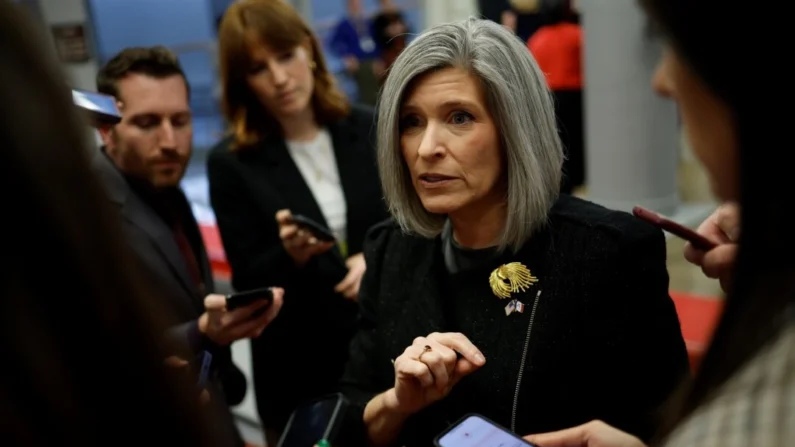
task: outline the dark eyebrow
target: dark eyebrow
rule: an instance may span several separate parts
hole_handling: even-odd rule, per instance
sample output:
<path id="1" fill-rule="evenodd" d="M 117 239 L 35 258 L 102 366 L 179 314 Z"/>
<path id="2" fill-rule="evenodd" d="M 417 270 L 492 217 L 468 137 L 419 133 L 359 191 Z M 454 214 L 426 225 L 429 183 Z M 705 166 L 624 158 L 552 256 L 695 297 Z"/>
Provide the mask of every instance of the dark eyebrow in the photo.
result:
<path id="1" fill-rule="evenodd" d="M 446 108 L 454 108 L 458 107 L 471 108 L 478 108 L 477 104 L 469 101 L 461 100 L 450 100 L 442 103 L 442 106 Z"/>

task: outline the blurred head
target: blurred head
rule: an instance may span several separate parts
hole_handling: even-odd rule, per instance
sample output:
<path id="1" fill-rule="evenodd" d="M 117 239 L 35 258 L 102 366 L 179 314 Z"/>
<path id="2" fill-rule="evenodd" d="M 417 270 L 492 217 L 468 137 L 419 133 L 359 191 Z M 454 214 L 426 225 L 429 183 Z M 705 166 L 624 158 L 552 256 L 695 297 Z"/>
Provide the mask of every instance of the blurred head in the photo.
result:
<path id="1" fill-rule="evenodd" d="M 548 212 L 558 195 L 563 157 L 562 147 L 558 137 L 552 101 L 542 73 L 526 48 L 510 31 L 490 21 L 472 19 L 431 28 L 409 45 L 394 63 L 383 90 L 379 111 L 378 134 L 379 167 L 387 202 L 395 218 L 407 230 L 430 238 L 440 233 L 447 216 L 480 214 L 492 207 L 503 207 L 508 215 L 500 246 L 518 249 L 546 219 Z"/>
<path id="2" fill-rule="evenodd" d="M 548 10 L 544 11 L 546 18 L 546 23 L 551 24 L 556 24 L 562 22 L 569 21 L 576 16 L 576 10 L 572 0 L 557 0 Z"/>
<path id="3" fill-rule="evenodd" d="M 347 10 L 349 15 L 354 16 L 362 15 L 363 11 L 361 0 L 347 0 Z"/>
<path id="4" fill-rule="evenodd" d="M 232 4 L 223 18 L 219 34 L 220 60 L 225 114 L 232 124 L 238 146 L 254 144 L 266 134 L 281 134 L 280 122 L 295 119 L 313 119 L 322 125 L 335 121 L 347 115 L 349 106 L 343 94 L 337 89 L 332 75 L 328 72 L 319 43 L 308 26 L 295 9 L 283 0 L 241 0 Z"/>
<path id="5" fill-rule="evenodd" d="M 795 294 L 795 262 L 789 254 L 795 251 L 790 212 L 792 166 L 778 158 L 787 151 L 791 115 L 778 108 L 793 103 L 791 88 L 759 87 L 770 85 L 770 72 L 760 69 L 753 59 L 738 57 L 738 49 L 763 48 L 773 54 L 788 54 L 790 19 L 786 14 L 770 14 L 769 9 L 761 7 L 729 8 L 721 0 L 640 0 L 653 23 L 661 32 L 667 43 L 667 50 L 653 81 L 655 89 L 677 101 L 686 133 L 694 152 L 706 168 L 716 195 L 723 200 L 740 200 L 742 230 L 738 253 L 732 272 L 733 280 L 721 321 L 708 352 L 677 416 L 680 420 L 715 394 L 715 390 L 751 358 L 786 324 Z M 764 23 L 765 33 L 736 33 L 748 23 Z M 716 20 L 715 11 L 721 11 L 720 19 Z"/>
<path id="6" fill-rule="evenodd" d="M 99 92 L 111 95 L 118 99 L 123 119 L 120 123 L 108 129 L 100 130 L 106 152 L 121 172 L 147 181 L 156 188 L 173 187 L 179 185 L 192 152 L 192 122 L 189 101 L 189 89 L 185 75 L 175 55 L 163 47 L 145 48 L 128 48 L 119 53 L 100 69 L 97 75 L 97 88 Z"/>
<path id="7" fill-rule="evenodd" d="M 653 78 L 653 87 L 659 94 L 670 98 L 676 102 L 679 107 L 680 115 L 686 137 L 694 153 L 705 167 L 708 174 L 713 192 L 720 200 L 739 200 L 738 141 L 731 109 L 724 99 L 719 97 L 682 57 L 674 47 L 668 46 L 664 51 Z"/>
<path id="8" fill-rule="evenodd" d="M 161 347 L 164 311 L 159 305 L 163 301 L 147 288 L 148 282 L 137 274 L 135 259 L 126 246 L 118 218 L 91 167 L 88 141 L 84 139 L 89 124 L 77 116 L 70 92 L 56 61 L 51 60 L 48 42 L 35 32 L 40 29 L 10 2 L 0 2 L 0 58 L 5 66 L 0 71 L 0 189 L 4 204 L 14 211 L 16 217 L 6 221 L 3 228 L 12 236 L 5 240 L 0 265 L 0 354 L 4 364 L 0 385 L 0 445 L 95 445 L 123 434 L 125 444 L 144 445 L 156 440 L 171 445 L 216 445 L 207 432 L 209 424 L 198 415 L 195 388 L 169 377 L 162 363 L 168 351 Z M 137 415 L 133 418 L 120 416 L 131 411 Z"/>

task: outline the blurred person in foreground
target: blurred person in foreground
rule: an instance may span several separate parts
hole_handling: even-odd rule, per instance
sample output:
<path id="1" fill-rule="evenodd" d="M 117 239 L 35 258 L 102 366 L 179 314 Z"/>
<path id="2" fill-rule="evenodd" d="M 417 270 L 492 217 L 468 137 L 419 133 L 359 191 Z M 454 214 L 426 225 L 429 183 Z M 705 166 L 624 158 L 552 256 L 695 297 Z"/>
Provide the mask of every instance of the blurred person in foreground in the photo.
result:
<path id="1" fill-rule="evenodd" d="M 232 133 L 212 150 L 207 163 L 211 200 L 232 272 L 232 285 L 239 290 L 275 285 L 285 288 L 285 305 L 278 319 L 252 345 L 252 361 L 258 409 L 269 443 L 275 445 L 288 417 L 299 403 L 337 390 L 347 356 L 349 342 L 355 330 L 356 306 L 362 276 L 367 269 L 361 249 L 368 228 L 388 217 L 379 184 L 374 145 L 374 117 L 372 109 L 350 103 L 338 88 L 328 70 L 318 41 L 297 11 L 283 0 L 244 0 L 234 3 L 227 11 L 220 28 L 219 41 L 225 111 Z M 318 241 L 310 232 L 299 229 L 291 219 L 299 213 L 325 226 L 335 236 L 335 243 Z M 275 359 L 291 359 L 274 367 Z"/>
<path id="2" fill-rule="evenodd" d="M 119 221 L 91 167 L 85 121 L 77 117 L 71 94 L 55 61 L 51 62 L 44 38 L 34 33 L 38 28 L 13 4 L 2 0 L 0 7 L 0 108 L 0 185 L 6 209 L 5 236 L 0 267 L 0 355 L 3 364 L 0 382 L 0 446 L 95 446 L 104 444 L 206 446 L 224 445 L 214 432 L 215 426 L 199 403 L 195 381 L 164 365 L 164 359 L 174 353 L 161 336 L 169 321 L 159 290 L 150 288 L 124 238 Z"/>
<path id="3" fill-rule="evenodd" d="M 214 294 L 214 280 L 200 231 L 188 201 L 179 185 L 192 152 L 192 119 L 189 103 L 189 86 L 176 56 L 163 47 L 125 49 L 109 60 L 97 73 L 97 90 L 118 99 L 122 122 L 100 130 L 104 145 L 94 158 L 94 169 L 103 181 L 109 198 L 122 221 L 126 240 L 147 270 L 173 316 L 171 335 L 186 343 L 187 357 L 204 350 L 212 355 L 212 379 L 210 387 L 212 406 L 217 409 L 217 424 L 228 433 L 229 445 L 242 444 L 228 406 L 240 403 L 244 398 L 247 386 L 245 377 L 232 361 L 230 343 L 241 339 L 257 337 L 279 312 L 283 290 L 274 288 L 274 301 L 267 310 L 258 314 L 264 304 L 263 300 L 233 311 L 227 311 L 224 295 Z"/>
<path id="4" fill-rule="evenodd" d="M 654 89 L 677 102 L 690 145 L 708 172 L 714 194 L 725 203 L 698 230 L 718 244 L 715 249 L 702 253 L 687 245 L 685 255 L 710 277 L 719 278 L 727 294 L 724 312 L 707 353 L 694 380 L 685 384 L 673 399 L 667 423 L 659 427 L 656 445 L 671 447 L 728 446 L 782 447 L 795 445 L 795 263 L 790 255 L 795 251 L 795 240 L 792 236 L 792 219 L 787 216 L 786 204 L 792 202 L 791 164 L 770 159 L 768 148 L 782 147 L 782 131 L 792 126 L 788 114 L 760 113 L 774 103 L 793 103 L 793 95 L 786 90 L 773 99 L 748 87 L 763 84 L 768 77 L 753 64 L 737 60 L 736 49 L 743 45 L 763 45 L 782 53 L 787 52 L 788 42 L 774 33 L 786 33 L 788 17 L 771 15 L 764 8 L 724 9 L 719 1 L 645 0 L 639 1 L 668 42 L 653 81 Z M 598 421 L 568 431 L 527 437 L 531 441 L 545 447 L 643 447 L 642 441 Z M 761 23 L 774 34 L 736 35 L 736 28 L 746 23 Z M 727 13 L 718 21 L 713 20 L 717 8 Z"/>
<path id="5" fill-rule="evenodd" d="M 688 360 L 675 309 L 669 295 L 663 232 L 628 215 L 559 193 L 563 157 L 551 97 L 543 76 L 524 44 L 505 28 L 491 21 L 473 19 L 435 27 L 422 34 L 398 57 L 385 84 L 379 111 L 378 136 L 379 167 L 384 193 L 395 220 L 372 229 L 364 249 L 368 268 L 360 290 L 360 327 L 353 341 L 343 387 L 358 413 L 347 434 L 359 434 L 372 445 L 426 446 L 454 421 L 473 411 L 521 433 L 561 428 L 596 418 L 608 420 L 645 439 L 649 434 L 657 408 L 688 371 Z"/>

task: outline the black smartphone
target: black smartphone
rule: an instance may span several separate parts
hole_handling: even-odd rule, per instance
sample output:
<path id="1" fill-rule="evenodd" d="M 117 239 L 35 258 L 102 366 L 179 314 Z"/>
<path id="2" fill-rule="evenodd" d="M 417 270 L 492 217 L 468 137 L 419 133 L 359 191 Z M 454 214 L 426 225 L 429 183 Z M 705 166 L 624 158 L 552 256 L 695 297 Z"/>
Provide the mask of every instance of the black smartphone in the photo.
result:
<path id="1" fill-rule="evenodd" d="M 292 222 L 300 228 L 310 232 L 317 239 L 324 242 L 335 242 L 336 238 L 330 230 L 313 220 L 303 215 L 298 214 L 292 216 Z"/>
<path id="2" fill-rule="evenodd" d="M 206 351 L 202 351 L 194 360 L 194 362 L 190 364 L 190 368 L 197 377 L 197 387 L 200 389 L 204 389 L 207 385 L 209 381 L 213 355 Z"/>
<path id="3" fill-rule="evenodd" d="M 271 288 L 260 288 L 241 292 L 238 292 L 226 295 L 226 302 L 227 310 L 231 311 L 238 308 L 247 306 L 255 302 L 263 300 L 267 301 L 267 303 L 253 314 L 252 319 L 259 316 L 271 305 L 273 298 L 273 292 Z"/>
<path id="4" fill-rule="evenodd" d="M 326 439 L 334 446 L 340 426 L 348 407 L 348 400 L 340 393 L 335 393 L 299 406 L 291 415 L 276 447 L 312 447 L 320 440 Z"/>
<path id="5" fill-rule="evenodd" d="M 117 100 L 112 96 L 99 93 L 72 89 L 73 103 L 80 109 L 87 113 L 94 126 L 109 125 L 113 125 L 119 123 L 122 117 L 117 105 Z"/>
<path id="6" fill-rule="evenodd" d="M 478 414 L 468 414 L 437 437 L 434 444 L 438 447 L 538 447 L 522 439 L 505 428 Z"/>

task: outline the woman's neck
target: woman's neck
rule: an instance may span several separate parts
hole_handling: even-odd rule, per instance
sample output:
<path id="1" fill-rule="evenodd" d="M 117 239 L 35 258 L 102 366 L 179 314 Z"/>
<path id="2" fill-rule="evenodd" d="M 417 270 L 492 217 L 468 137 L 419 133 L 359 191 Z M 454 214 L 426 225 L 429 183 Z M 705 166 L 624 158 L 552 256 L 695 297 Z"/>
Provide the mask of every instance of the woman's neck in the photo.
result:
<path id="1" fill-rule="evenodd" d="M 311 141 L 317 136 L 320 129 L 315 119 L 311 105 L 302 112 L 298 114 L 283 118 L 278 120 L 281 126 L 283 133 L 285 139 L 289 141 L 304 142 Z"/>
<path id="2" fill-rule="evenodd" d="M 500 203 L 486 208 L 480 207 L 471 207 L 474 209 L 462 210 L 449 215 L 453 231 L 453 237 L 460 246 L 472 249 L 478 249 L 492 247 L 498 245 L 501 234 L 504 230 L 507 217 L 507 210 L 504 204 Z"/>

